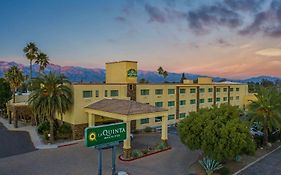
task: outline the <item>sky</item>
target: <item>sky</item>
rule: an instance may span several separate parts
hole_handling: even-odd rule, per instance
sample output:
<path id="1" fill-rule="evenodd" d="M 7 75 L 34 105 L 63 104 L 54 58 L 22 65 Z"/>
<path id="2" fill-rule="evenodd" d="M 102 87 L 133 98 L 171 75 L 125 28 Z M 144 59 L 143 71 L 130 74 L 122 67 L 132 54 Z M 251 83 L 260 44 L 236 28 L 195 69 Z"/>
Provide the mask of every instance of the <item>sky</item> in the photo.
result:
<path id="1" fill-rule="evenodd" d="M 25 64 L 29 64 L 22 50 L 28 42 L 35 42 L 42 52 L 46 52 L 52 63 L 64 66 L 80 66 L 90 68 L 105 68 L 105 62 L 124 60 L 131 60 L 138 61 L 138 68 L 144 70 L 156 70 L 160 65 L 169 72 L 189 73 L 238 79 L 261 75 L 265 75 L 281 77 L 281 0 L 78 0 L 0 0 L 0 61 L 14 61 Z"/>

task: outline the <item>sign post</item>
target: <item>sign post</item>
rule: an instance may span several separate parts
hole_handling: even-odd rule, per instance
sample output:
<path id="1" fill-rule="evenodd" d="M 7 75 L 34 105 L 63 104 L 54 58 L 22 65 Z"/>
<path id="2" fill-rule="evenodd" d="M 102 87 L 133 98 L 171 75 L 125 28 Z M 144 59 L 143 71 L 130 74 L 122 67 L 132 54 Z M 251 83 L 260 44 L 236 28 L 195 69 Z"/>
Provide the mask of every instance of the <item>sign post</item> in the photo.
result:
<path id="1" fill-rule="evenodd" d="M 116 147 L 119 143 L 121 141 L 125 140 L 127 135 L 126 124 L 127 123 L 115 123 L 117 124 L 104 125 L 93 127 L 89 127 L 85 129 L 85 146 L 89 147 L 93 147 L 99 150 L 98 163 L 98 175 L 102 175 L 102 150 L 105 149 L 111 148 L 112 150 L 112 175 L 115 175 L 116 169 L 115 161 L 116 159 Z"/>

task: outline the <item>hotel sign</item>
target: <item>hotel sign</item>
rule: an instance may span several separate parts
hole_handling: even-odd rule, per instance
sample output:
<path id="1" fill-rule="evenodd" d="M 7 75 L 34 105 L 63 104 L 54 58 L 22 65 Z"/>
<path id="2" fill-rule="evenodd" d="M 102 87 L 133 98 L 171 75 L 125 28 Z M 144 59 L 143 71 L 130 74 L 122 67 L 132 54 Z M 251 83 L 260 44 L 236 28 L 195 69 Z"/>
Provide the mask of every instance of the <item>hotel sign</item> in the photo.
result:
<path id="1" fill-rule="evenodd" d="M 85 129 L 85 145 L 88 147 L 97 146 L 110 143 L 121 141 L 125 140 L 127 135 L 126 128 L 126 123 L 118 123 L 116 124 L 104 125 L 93 127 L 89 127 Z"/>
<path id="2" fill-rule="evenodd" d="M 129 69 L 127 73 L 127 76 L 130 77 L 137 77 L 137 71 L 134 69 Z"/>

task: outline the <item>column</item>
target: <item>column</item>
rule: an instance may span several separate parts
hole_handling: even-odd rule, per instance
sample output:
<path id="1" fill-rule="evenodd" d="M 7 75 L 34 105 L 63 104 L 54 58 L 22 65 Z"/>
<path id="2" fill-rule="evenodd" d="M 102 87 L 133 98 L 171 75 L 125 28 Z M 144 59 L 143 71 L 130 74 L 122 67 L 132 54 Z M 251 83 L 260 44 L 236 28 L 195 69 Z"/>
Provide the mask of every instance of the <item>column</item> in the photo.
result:
<path id="1" fill-rule="evenodd" d="M 95 115 L 91 113 L 88 113 L 88 127 L 96 126 L 95 125 Z"/>
<path id="2" fill-rule="evenodd" d="M 131 156 L 131 140 L 130 136 L 131 132 L 131 128 L 130 124 L 131 126 L 131 121 L 123 121 L 126 122 L 127 136 L 125 141 L 124 139 L 123 148 L 123 154 L 124 158 L 130 158 Z"/>
<path id="3" fill-rule="evenodd" d="M 166 113 L 162 118 L 162 126 L 161 139 L 162 141 L 165 145 L 166 146 L 168 145 L 168 141 L 167 143 L 168 139 L 168 117 Z"/>

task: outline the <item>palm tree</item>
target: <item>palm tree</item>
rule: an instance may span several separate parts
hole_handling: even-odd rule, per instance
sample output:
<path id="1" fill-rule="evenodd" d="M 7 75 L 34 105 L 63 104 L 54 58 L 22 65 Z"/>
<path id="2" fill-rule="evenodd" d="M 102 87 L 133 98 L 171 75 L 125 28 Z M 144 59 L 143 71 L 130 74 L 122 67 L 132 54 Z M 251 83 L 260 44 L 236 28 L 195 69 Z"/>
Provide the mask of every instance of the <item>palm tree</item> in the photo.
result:
<path id="1" fill-rule="evenodd" d="M 168 72 L 165 70 L 160 66 L 157 70 L 158 74 L 162 76 L 163 76 L 164 80 L 166 80 L 167 75 L 168 77 Z"/>
<path id="2" fill-rule="evenodd" d="M 53 73 L 47 75 L 43 74 L 36 78 L 32 82 L 32 91 L 28 101 L 29 104 L 35 112 L 36 114 L 40 114 L 42 116 L 46 116 L 50 124 L 50 142 L 53 143 L 54 141 L 54 122 L 56 114 L 58 115 L 62 115 L 70 109 L 73 103 L 72 95 L 72 91 L 69 86 L 70 82 L 62 75 Z"/>
<path id="3" fill-rule="evenodd" d="M 18 87 L 20 87 L 24 80 L 24 78 L 23 74 L 21 70 L 19 70 L 17 66 L 12 66 L 5 74 L 5 78 L 6 80 L 9 84 L 12 90 L 13 102 L 14 104 L 15 102 L 15 94 L 17 90 Z M 11 125 L 11 117 L 9 114 L 9 122 Z M 17 127 L 17 122 L 15 122 L 15 127 Z"/>
<path id="4" fill-rule="evenodd" d="M 39 52 L 35 61 L 35 63 L 39 65 L 39 73 L 41 73 L 46 67 L 49 63 L 49 59 L 47 55 L 48 54 L 42 53 L 44 52 Z"/>
<path id="5" fill-rule="evenodd" d="M 23 49 L 23 53 L 24 52 L 26 57 L 30 62 L 30 81 L 32 78 L 32 65 L 33 59 L 34 61 L 37 57 L 38 53 L 38 49 L 35 43 L 31 42 L 29 43 L 28 43 L 26 47 Z"/>
<path id="6" fill-rule="evenodd" d="M 273 88 L 261 88 L 256 96 L 257 100 L 252 102 L 249 106 L 250 114 L 252 123 L 253 122 L 261 122 L 263 126 L 264 135 L 264 139 L 263 141 L 264 145 L 268 145 L 268 131 L 270 131 L 274 128 L 281 128 L 281 95 L 279 91 Z"/>

